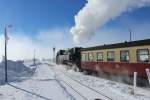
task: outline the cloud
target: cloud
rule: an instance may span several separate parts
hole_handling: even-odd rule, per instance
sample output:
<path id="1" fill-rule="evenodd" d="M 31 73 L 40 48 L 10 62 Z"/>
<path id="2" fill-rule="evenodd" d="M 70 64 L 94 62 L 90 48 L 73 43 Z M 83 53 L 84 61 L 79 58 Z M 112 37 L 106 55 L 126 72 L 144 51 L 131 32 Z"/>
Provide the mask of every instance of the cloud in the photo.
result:
<path id="1" fill-rule="evenodd" d="M 94 35 L 96 30 L 100 27 L 102 26 L 109 21 L 113 19 L 114 19 L 122 14 L 122 13 L 143 7 L 148 6 L 150 5 L 150 0 L 87 0 L 87 4 L 79 11 L 77 15 L 75 15 L 75 26 L 73 26 L 70 30 L 71 34 L 72 32 L 74 42 L 76 43 L 80 43 L 82 39 L 83 41 L 90 38 Z"/>
<path id="2" fill-rule="evenodd" d="M 52 49 L 54 45 L 58 51 L 59 48 L 66 48 L 71 46 L 72 44 L 67 40 L 71 40 L 70 36 L 67 35 L 69 31 L 69 29 L 67 28 L 56 28 L 52 29 L 44 30 L 38 32 L 34 37 L 26 35 L 28 33 L 17 32 L 9 33 L 8 35 L 10 39 L 8 41 L 8 59 L 18 60 L 19 59 L 32 59 L 33 57 L 34 48 L 36 51 L 36 57 L 41 59 L 42 58 L 52 58 Z M 4 55 L 4 37 L 2 33 L 0 36 L 0 54 L 1 56 Z"/>

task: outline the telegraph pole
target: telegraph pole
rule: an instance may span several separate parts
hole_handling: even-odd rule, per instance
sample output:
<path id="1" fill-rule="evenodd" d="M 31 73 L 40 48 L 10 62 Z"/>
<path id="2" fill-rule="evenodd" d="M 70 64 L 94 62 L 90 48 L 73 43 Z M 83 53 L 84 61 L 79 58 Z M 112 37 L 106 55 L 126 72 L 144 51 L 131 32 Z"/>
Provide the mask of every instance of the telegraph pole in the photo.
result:
<path id="1" fill-rule="evenodd" d="M 5 27 L 5 34 L 4 32 L 5 40 L 5 83 L 9 82 L 8 81 L 7 68 L 7 45 L 9 37 L 8 38 L 8 34 L 7 30 L 8 32 L 7 28 L 9 28 L 13 26 L 9 25 Z"/>

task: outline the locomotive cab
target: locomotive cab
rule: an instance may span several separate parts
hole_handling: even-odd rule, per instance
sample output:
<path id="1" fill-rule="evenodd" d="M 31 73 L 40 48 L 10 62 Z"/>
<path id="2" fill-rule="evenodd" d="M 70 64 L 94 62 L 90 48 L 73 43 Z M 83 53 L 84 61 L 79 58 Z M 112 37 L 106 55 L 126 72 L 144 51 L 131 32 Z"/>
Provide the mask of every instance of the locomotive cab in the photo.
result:
<path id="1" fill-rule="evenodd" d="M 81 58 L 81 48 L 79 47 L 74 47 L 76 48 L 72 48 L 65 50 L 60 50 L 57 52 L 56 59 L 56 63 L 59 64 L 63 64 L 71 66 L 77 66 L 80 70 Z"/>

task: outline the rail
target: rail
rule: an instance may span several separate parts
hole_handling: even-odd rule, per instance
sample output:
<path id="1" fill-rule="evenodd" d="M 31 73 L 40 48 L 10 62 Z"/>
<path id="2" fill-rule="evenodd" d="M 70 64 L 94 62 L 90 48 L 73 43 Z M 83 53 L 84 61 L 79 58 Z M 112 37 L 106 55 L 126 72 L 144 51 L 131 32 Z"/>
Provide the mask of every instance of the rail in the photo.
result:
<path id="1" fill-rule="evenodd" d="M 113 100 L 113 99 L 105 95 L 99 91 L 96 90 L 80 82 L 68 75 L 62 71 L 59 71 L 69 78 L 79 84 L 91 90 L 92 91 L 93 91 L 99 94 L 100 95 L 101 95 L 111 100 Z M 75 91 L 77 92 L 73 87 L 66 82 L 65 81 L 61 80 L 62 81 L 65 83 L 67 83 L 69 87 L 70 87 Z M 85 100 L 89 100 L 87 98 L 82 95 L 82 94 L 78 92 L 78 94 L 80 94 Z M 49 66 L 51 65 L 47 63 L 46 63 L 45 64 Z M 51 69 L 54 70 L 56 69 Z"/>

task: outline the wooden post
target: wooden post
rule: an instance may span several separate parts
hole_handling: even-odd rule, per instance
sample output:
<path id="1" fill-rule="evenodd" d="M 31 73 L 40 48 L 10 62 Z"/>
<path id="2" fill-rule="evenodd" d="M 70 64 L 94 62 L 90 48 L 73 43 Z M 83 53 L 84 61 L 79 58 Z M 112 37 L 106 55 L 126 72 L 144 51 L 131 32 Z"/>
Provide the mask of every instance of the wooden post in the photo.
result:
<path id="1" fill-rule="evenodd" d="M 149 85 L 150 83 L 150 69 L 146 69 L 147 77 L 148 75 Z"/>
<path id="2" fill-rule="evenodd" d="M 137 72 L 134 72 L 134 96 L 136 94 L 136 90 L 137 82 Z"/>

